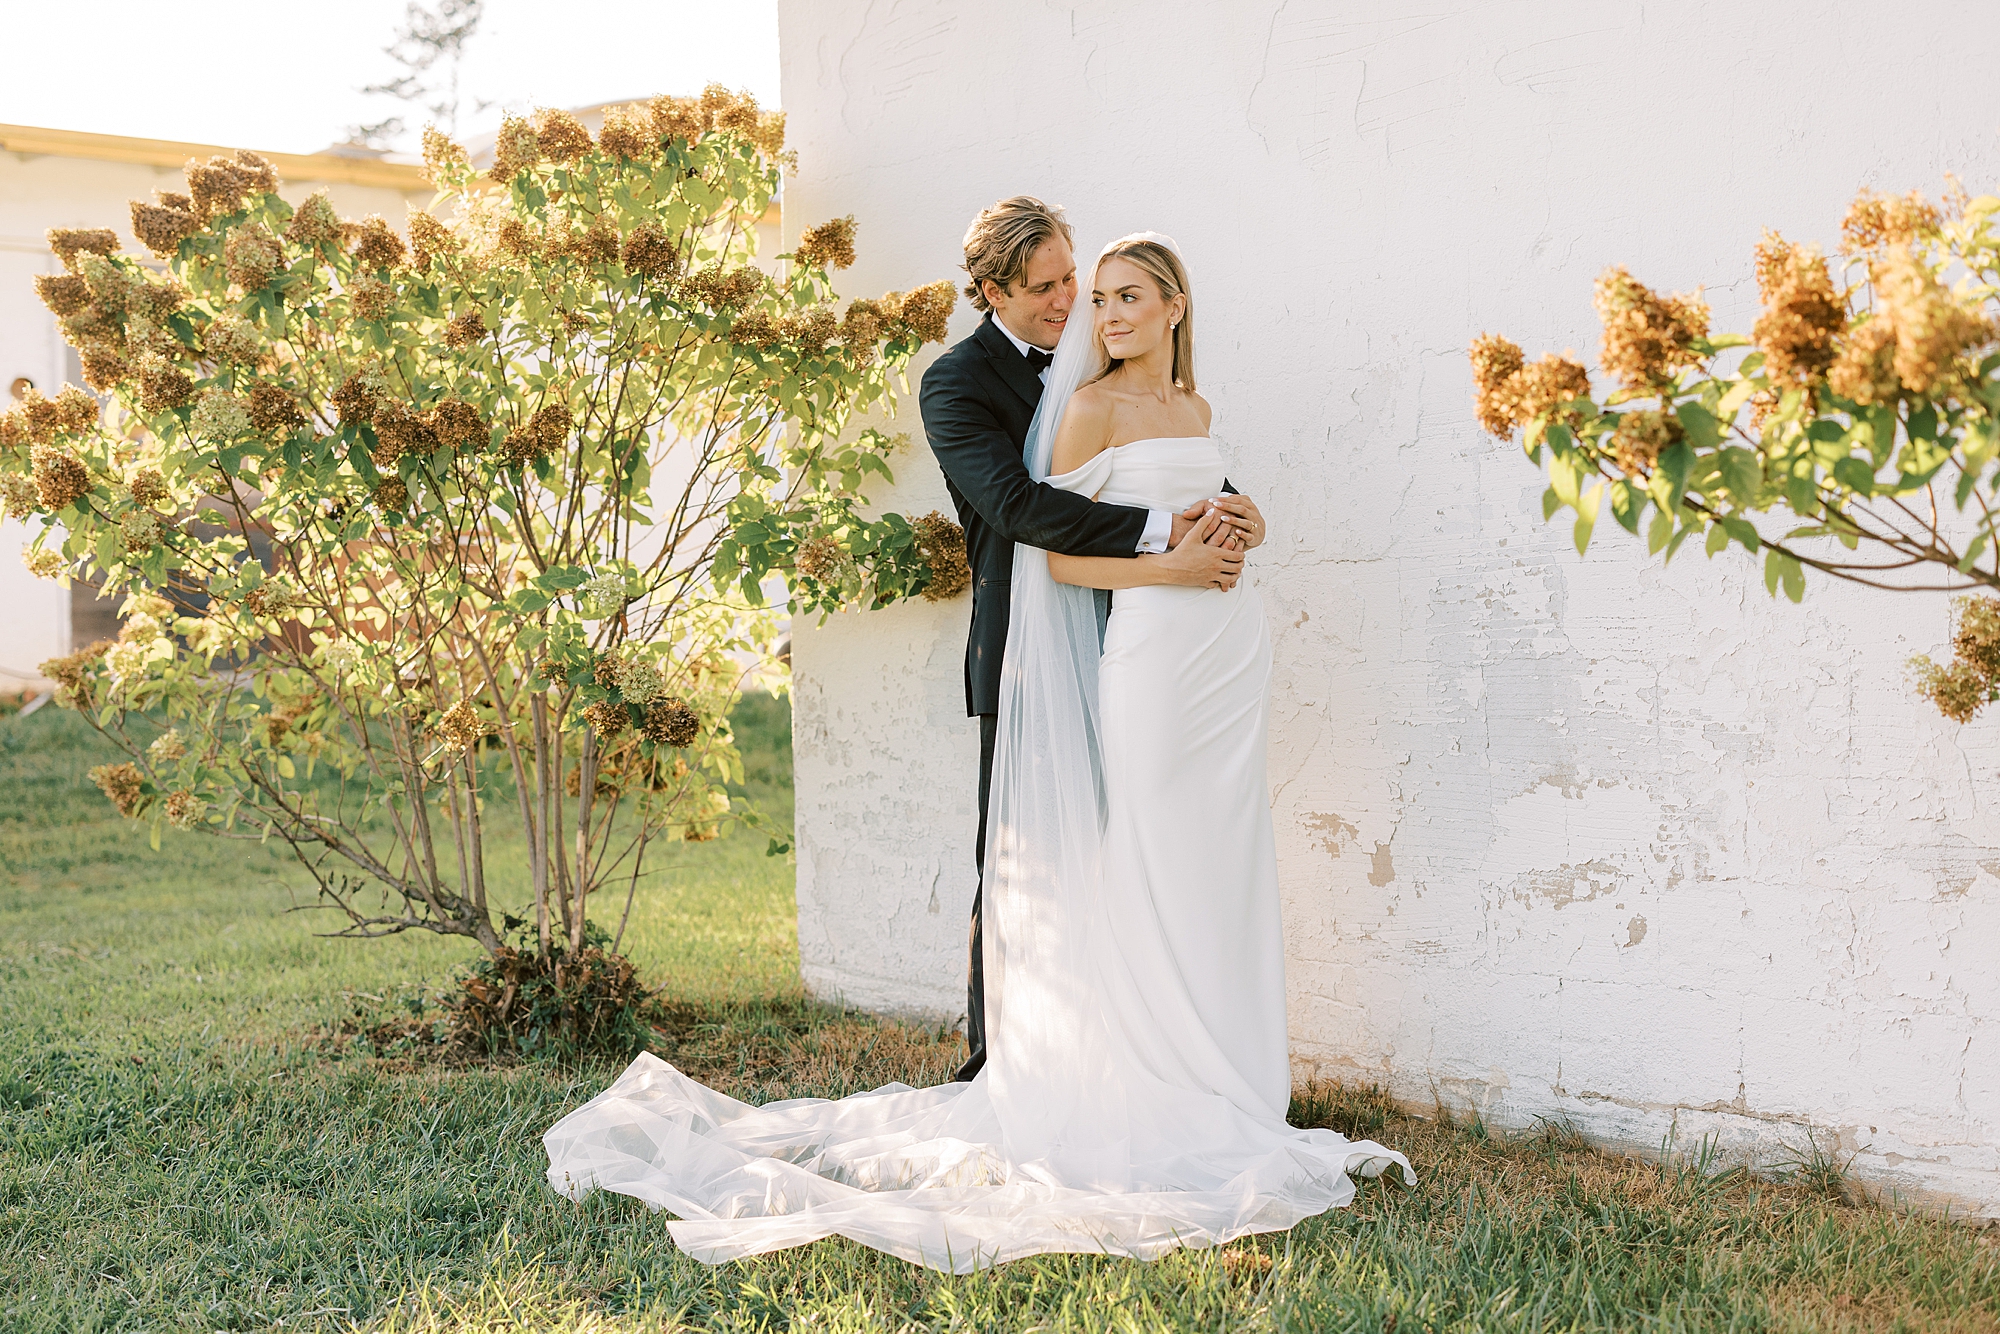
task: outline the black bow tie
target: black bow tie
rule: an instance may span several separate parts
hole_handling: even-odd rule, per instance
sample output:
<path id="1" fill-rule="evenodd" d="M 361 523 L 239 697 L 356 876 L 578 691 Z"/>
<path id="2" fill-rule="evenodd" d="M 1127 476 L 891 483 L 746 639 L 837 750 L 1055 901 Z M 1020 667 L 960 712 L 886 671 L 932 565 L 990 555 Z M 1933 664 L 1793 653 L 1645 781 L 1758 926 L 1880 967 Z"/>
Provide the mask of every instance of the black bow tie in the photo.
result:
<path id="1" fill-rule="evenodd" d="M 1031 370 L 1038 375 L 1052 364 L 1053 354 L 1048 351 L 1036 348 L 1030 348 L 1025 355 L 1026 360 Z"/>

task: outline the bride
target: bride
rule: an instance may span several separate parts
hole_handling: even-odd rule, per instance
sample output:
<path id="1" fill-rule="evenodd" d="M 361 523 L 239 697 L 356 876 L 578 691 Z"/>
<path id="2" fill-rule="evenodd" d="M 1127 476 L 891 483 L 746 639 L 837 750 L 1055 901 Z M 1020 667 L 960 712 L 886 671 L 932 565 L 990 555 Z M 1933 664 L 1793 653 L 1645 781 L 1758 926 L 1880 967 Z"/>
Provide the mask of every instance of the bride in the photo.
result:
<path id="1" fill-rule="evenodd" d="M 972 1081 L 749 1106 L 700 1085 L 649 1053 L 640 1055 L 611 1087 L 546 1132 L 550 1182 L 570 1197 L 611 1189 L 680 1215 L 667 1226 L 681 1249 L 710 1264 L 839 1235 L 933 1268 L 961 1273 L 1041 1252 L 1107 1253 L 1143 1259 L 1284 1227 L 1353 1199 L 1350 1172 L 1373 1176 L 1406 1158 L 1374 1142 L 1290 1127 L 1281 925 L 1265 763 L 1271 642 L 1256 590 L 1167 585 L 1152 559 L 1070 557 L 1017 547 L 990 805 L 985 946 L 988 1063 Z M 1031 475 L 1103 501 L 1180 511 L 1220 491 L 1224 467 L 1195 384 L 1191 296 L 1183 263 L 1170 239 L 1148 232 L 1114 241 L 1099 257 L 1089 287 L 1094 318 L 1069 320 L 1025 445 Z M 1099 622 L 1097 589 L 1118 590 L 1107 624 Z M 1211 511 L 1188 541 L 1209 538 L 1219 518 Z"/>

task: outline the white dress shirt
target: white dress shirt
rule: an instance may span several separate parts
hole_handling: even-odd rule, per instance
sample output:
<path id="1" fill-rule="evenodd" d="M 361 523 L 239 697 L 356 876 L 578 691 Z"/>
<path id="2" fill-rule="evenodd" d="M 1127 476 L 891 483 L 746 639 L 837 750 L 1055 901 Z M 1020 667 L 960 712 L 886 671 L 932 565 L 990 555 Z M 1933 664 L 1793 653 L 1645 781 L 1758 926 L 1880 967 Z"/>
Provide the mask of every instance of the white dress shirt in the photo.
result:
<path id="1" fill-rule="evenodd" d="M 1148 520 L 1135 550 L 1142 554 L 1163 554 L 1169 550 L 1173 512 L 1161 509 L 1148 510 Z M 1026 360 L 1031 351 L 1044 350 L 1036 349 L 1013 333 L 1005 324 L 989 313 L 988 318 Z M 1046 386 L 1049 366 L 1045 365 L 1038 371 L 1038 378 Z"/>

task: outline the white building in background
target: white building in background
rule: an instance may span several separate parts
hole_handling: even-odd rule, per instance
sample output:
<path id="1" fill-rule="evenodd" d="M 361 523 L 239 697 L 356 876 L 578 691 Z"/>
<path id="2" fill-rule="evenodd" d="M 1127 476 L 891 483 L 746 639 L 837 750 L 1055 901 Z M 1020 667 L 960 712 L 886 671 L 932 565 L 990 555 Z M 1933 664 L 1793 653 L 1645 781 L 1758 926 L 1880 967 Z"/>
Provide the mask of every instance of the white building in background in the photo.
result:
<path id="1" fill-rule="evenodd" d="M 1299 1075 L 1382 1082 L 1404 1100 L 1474 1108 L 1502 1127 L 1567 1117 L 1601 1141 L 1642 1149 L 1716 1134 L 1727 1152 L 1770 1164 L 1817 1136 L 1881 1189 L 2000 1214 L 2000 716 L 1959 728 L 1910 694 L 1902 663 L 1948 637 L 1945 599 L 1875 593 L 1814 579 L 1803 606 L 1769 599 L 1742 553 L 1661 564 L 1609 522 L 1581 560 L 1566 525 L 1541 522 L 1542 476 L 1475 426 L 1465 347 L 1488 328 L 1540 351 L 1596 347 L 1591 281 L 1613 262 L 1666 291 L 1707 286 L 1719 329 L 1747 330 L 1756 314 L 1750 252 L 1764 226 L 1829 245 L 1856 186 L 1937 192 L 1951 170 L 1978 191 L 2000 183 L 1989 54 L 2000 47 L 2000 8 L 1922 6 L 1866 31 L 1868 79 L 1848 79 L 1859 35 L 1822 4 L 1565 2 L 1465 8 L 1270 0 L 1231 5 L 1104 0 L 1043 6 L 781 0 L 783 99 L 801 169 L 788 184 L 785 231 L 853 213 L 862 260 L 844 279 L 855 296 L 951 276 L 967 220 L 992 199 L 1025 191 L 1068 206 L 1083 251 L 1139 227 L 1177 236 L 1193 270 L 1201 374 L 1236 485 L 1262 502 L 1272 538 L 1251 564 L 1277 639 L 1270 774 L 1286 904 L 1293 1050 Z M 978 738 L 962 707 L 963 601 L 800 623 L 795 641 L 800 950 L 812 989 L 882 1010 L 960 1012 Z M 949 506 L 936 466 L 918 443 L 878 500 L 912 514 Z"/>
<path id="2" fill-rule="evenodd" d="M 76 354 L 61 340 L 55 320 L 35 295 L 33 276 L 61 270 L 43 236 L 52 227 L 111 227 L 136 253 L 146 253 L 129 234 L 129 199 L 151 200 L 154 189 L 185 191 L 182 170 L 188 161 L 234 151 L 214 146 L 0 124 L 0 390 L 16 398 L 29 384 L 52 396 L 63 382 L 82 384 Z M 16 556 L 32 535 L 28 525 L 0 518 L 0 693 L 37 686 L 36 666 L 45 659 L 115 632 L 114 608 L 80 583 L 68 589 L 30 575 Z M 408 206 L 425 204 L 434 193 L 416 165 L 364 157 L 267 153 L 283 181 L 283 195 L 294 203 L 323 188 L 344 217 L 380 214 L 400 228 Z"/>

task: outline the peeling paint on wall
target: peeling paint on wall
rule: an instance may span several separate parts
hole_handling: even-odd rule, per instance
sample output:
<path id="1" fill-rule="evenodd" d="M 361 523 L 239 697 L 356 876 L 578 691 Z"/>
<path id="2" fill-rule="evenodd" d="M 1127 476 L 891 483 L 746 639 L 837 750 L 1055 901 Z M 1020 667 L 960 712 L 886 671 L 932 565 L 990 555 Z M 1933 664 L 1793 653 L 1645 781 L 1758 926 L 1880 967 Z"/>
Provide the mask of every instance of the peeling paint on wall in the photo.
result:
<path id="1" fill-rule="evenodd" d="M 1695 0 L 1665 20 L 1634 0 L 1430 13 L 1314 2 L 1177 6 L 1171 22 L 1135 0 L 1021 9 L 997 27 L 969 4 L 781 0 L 785 104 L 801 174 L 787 182 L 786 231 L 852 212 L 863 258 L 842 289 L 865 294 L 952 274 L 965 223 L 981 204 L 1024 189 L 1067 204 L 1084 246 L 1140 226 L 1173 233 L 1189 259 L 1200 316 L 1202 377 L 1233 482 L 1263 505 L 1271 538 L 1250 562 L 1275 639 L 1270 775 L 1287 919 L 1293 1053 L 1300 1074 L 1379 1082 L 1417 1102 L 1437 1094 L 1501 1127 L 1566 1116 L 1599 1141 L 1643 1150 L 1712 1133 L 1732 1156 L 1768 1165 L 1832 1135 L 1864 1181 L 1980 1215 L 2000 1212 L 2000 719 L 1958 728 L 1910 696 L 1901 664 L 1949 638 L 1945 601 L 1813 584 L 1802 607 L 1770 600 L 1748 559 L 1685 553 L 1665 569 L 1608 523 L 1585 559 L 1540 514 L 1541 477 L 1474 425 L 1464 347 L 1482 329 L 1503 330 L 1533 350 L 1595 347 L 1590 282 L 1614 261 L 1665 291 L 1707 285 L 1719 329 L 1747 329 L 1756 315 L 1750 251 L 1764 226 L 1830 247 L 1854 187 L 1935 189 L 1948 168 L 1975 182 L 2000 180 L 1983 53 L 2000 47 L 2000 9 L 1960 14 L 1944 46 L 1920 22 L 1870 29 L 1872 67 L 1923 79 L 1925 99 L 1870 95 L 1818 75 L 1851 59 L 1849 34 L 1802 0 L 1749 9 Z M 809 986 L 876 1007 L 950 1015 L 961 1010 L 977 734 L 962 712 L 963 602 L 833 618 L 796 632 L 800 948 Z M 1727 108 L 1733 132 L 1694 190 L 1610 190 L 1595 177 L 1645 146 L 1684 144 L 1687 106 Z M 914 514 L 949 504 L 922 445 L 896 460 L 895 505 Z"/>

